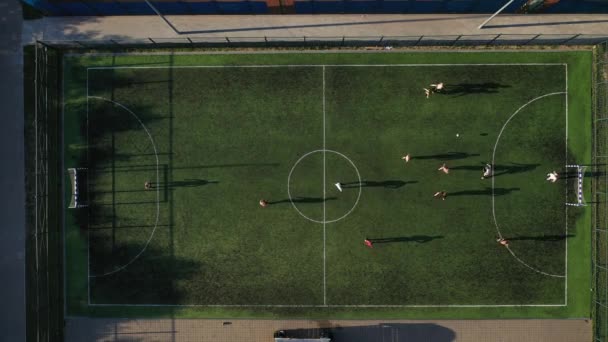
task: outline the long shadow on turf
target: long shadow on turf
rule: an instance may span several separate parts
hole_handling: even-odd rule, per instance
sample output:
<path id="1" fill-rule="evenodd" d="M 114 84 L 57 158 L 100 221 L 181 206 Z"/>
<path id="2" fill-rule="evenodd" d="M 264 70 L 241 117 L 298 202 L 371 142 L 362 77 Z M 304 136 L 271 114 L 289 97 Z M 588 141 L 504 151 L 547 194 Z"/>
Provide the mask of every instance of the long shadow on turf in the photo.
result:
<path id="1" fill-rule="evenodd" d="M 392 189 L 397 189 L 402 187 L 407 184 L 411 184 L 418 183 L 418 181 L 407 181 L 407 182 L 399 180 L 372 181 L 365 180 L 361 181 L 340 183 L 342 188 L 347 188 L 370 187 L 382 187 Z"/>
<path id="2" fill-rule="evenodd" d="M 212 181 L 201 179 L 184 179 L 186 180 L 168 182 L 167 186 L 170 188 L 189 187 L 195 187 L 204 186 L 210 184 L 216 184 L 220 182 L 216 181 Z"/>
<path id="3" fill-rule="evenodd" d="M 292 202 L 295 203 L 305 203 L 303 204 L 322 203 L 331 200 L 335 200 L 338 198 L 336 197 L 328 197 L 324 198 L 312 197 L 295 197 L 291 199 L 285 199 L 274 201 L 268 201 L 267 204 L 271 205 L 275 204 L 288 203 Z"/>
<path id="4" fill-rule="evenodd" d="M 576 236 L 572 234 L 568 234 L 566 235 L 552 235 L 530 236 L 520 236 L 505 238 L 508 240 L 513 240 L 511 241 L 520 240 L 543 241 L 561 241 L 567 238 L 573 237 Z"/>
<path id="5" fill-rule="evenodd" d="M 498 93 L 500 88 L 508 88 L 511 86 L 501 84 L 494 82 L 486 82 L 482 83 L 463 83 L 445 86 L 445 90 L 437 94 L 443 94 L 454 95 L 454 97 L 458 97 L 467 95 L 478 94 L 489 94 Z"/>
<path id="6" fill-rule="evenodd" d="M 420 159 L 425 160 L 429 159 L 444 160 L 442 161 L 461 159 L 465 159 L 465 158 L 478 156 L 481 154 L 475 154 L 464 152 L 448 152 L 448 153 L 429 155 L 413 156 L 412 159 Z"/>
<path id="7" fill-rule="evenodd" d="M 436 239 L 440 239 L 444 236 L 438 236 L 416 235 L 411 236 L 400 237 L 382 238 L 366 238 L 375 244 L 390 243 L 403 242 L 407 242 L 426 243 Z"/>
<path id="8" fill-rule="evenodd" d="M 496 196 L 500 196 L 509 194 L 514 191 L 519 191 L 521 188 L 494 188 L 494 192 L 492 192 L 492 188 L 486 188 L 482 190 L 469 190 L 453 192 L 448 194 L 448 196 L 474 196 L 483 195 L 492 196 L 493 194 Z"/>
<path id="9" fill-rule="evenodd" d="M 537 168 L 541 164 L 528 164 L 512 163 L 509 165 L 504 165 L 498 164 L 494 165 L 494 177 L 496 177 L 505 174 L 514 174 L 532 171 Z M 469 165 L 455 166 L 449 168 L 452 170 L 468 170 L 477 171 L 481 172 L 485 163 L 481 163 L 478 165 Z"/>

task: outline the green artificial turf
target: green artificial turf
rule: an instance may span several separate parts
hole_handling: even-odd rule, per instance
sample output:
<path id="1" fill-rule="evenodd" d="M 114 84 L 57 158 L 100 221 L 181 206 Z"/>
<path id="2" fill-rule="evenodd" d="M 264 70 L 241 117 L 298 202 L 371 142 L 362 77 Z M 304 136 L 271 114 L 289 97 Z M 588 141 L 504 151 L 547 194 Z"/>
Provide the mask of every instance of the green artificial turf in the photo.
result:
<path id="1" fill-rule="evenodd" d="M 564 201 L 575 201 L 575 177 L 551 184 L 543 179 L 552 170 L 564 171 L 564 163 L 590 163 L 590 52 L 549 53 L 495 53 L 321 54 L 80 57 L 68 57 L 65 64 L 65 167 L 88 167 L 90 208 L 66 211 L 67 287 L 68 313 L 109 316 L 248 317 L 424 318 L 585 317 L 589 315 L 590 257 L 589 245 L 590 209 L 565 208 Z M 422 88 L 437 81 L 446 83 L 446 90 L 426 100 Z M 197 68 L 178 65 L 285 65 L 259 68 Z M 480 180 L 482 167 L 495 156 L 496 178 Z M 493 216 L 503 237 L 509 239 L 512 253 L 494 240 L 499 235 Z M 550 65 L 435 65 L 462 64 L 554 63 Z M 448 191 L 445 202 L 432 197 L 435 191 Z M 449 176 L 436 170 L 444 161 L 451 168 Z M 362 245 L 365 237 L 376 242 L 372 250 Z M 405 165 L 400 156 L 410 152 L 414 159 Z M 271 202 L 265 209 L 257 205 L 260 198 Z M 566 282 L 566 241 L 568 245 L 568 278 Z M 344 192 L 337 191 L 335 182 L 343 182 Z M 154 188 L 143 189 L 149 179 Z"/>

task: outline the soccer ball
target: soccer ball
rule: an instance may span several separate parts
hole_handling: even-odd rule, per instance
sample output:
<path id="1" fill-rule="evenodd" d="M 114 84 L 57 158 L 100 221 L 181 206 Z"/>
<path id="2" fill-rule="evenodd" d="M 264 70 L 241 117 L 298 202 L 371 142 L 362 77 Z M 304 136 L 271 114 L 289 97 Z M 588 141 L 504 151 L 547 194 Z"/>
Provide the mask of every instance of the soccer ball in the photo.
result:
<path id="1" fill-rule="evenodd" d="M 459 133 L 456 133 L 456 137 L 459 137 Z"/>

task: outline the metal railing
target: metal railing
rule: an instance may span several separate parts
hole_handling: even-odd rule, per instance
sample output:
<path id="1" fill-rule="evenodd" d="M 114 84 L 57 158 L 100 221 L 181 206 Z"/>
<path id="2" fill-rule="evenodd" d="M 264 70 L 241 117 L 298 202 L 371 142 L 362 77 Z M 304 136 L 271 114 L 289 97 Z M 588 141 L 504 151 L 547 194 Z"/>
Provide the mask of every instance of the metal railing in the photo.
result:
<path id="1" fill-rule="evenodd" d="M 491 34 L 469 35 L 447 35 L 397 36 L 307 36 L 275 37 L 271 36 L 257 37 L 211 36 L 206 37 L 190 36 L 171 38 L 165 38 L 113 39 L 93 40 L 83 39 L 61 40 L 44 40 L 44 44 L 61 48 L 86 49 L 115 49 L 144 47 L 151 48 L 175 47 L 184 48 L 207 47 L 247 47 L 251 46 L 262 47 L 374 47 L 382 48 L 395 47 L 421 47 L 438 46 L 442 47 L 517 46 L 547 45 L 551 46 L 568 45 L 593 45 L 598 44 L 608 39 L 608 32 L 604 35 L 570 34 Z"/>

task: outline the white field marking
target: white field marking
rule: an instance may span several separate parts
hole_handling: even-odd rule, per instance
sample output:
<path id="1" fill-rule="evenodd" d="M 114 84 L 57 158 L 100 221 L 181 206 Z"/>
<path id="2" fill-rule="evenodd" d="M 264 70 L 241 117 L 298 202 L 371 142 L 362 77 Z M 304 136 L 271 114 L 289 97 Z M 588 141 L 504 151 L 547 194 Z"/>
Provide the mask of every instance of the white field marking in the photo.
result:
<path id="1" fill-rule="evenodd" d="M 154 150 L 156 161 L 156 196 L 157 194 L 156 218 L 154 227 L 146 243 L 140 252 L 128 262 L 120 267 L 111 271 L 98 275 L 90 275 L 89 273 L 89 278 L 94 277 L 100 277 L 109 275 L 117 272 L 122 270 L 128 266 L 135 261 L 138 257 L 142 255 L 148 246 L 153 237 L 156 230 L 158 226 L 160 210 L 160 187 L 157 185 L 160 183 L 159 170 L 159 161 L 157 149 L 153 138 L 151 134 L 147 128 L 138 116 L 133 112 L 125 106 L 113 100 L 107 99 L 103 97 L 93 96 L 88 96 L 91 98 L 109 102 L 118 106 L 130 113 L 140 124 L 147 134 L 152 144 Z M 89 288 L 90 291 L 90 285 Z"/>
<path id="2" fill-rule="evenodd" d="M 539 96 L 529 101 L 514 112 L 505 123 L 501 129 L 498 136 L 493 150 L 492 159 L 492 165 L 495 165 L 495 156 L 498 144 L 500 140 L 502 134 L 509 123 L 521 110 L 533 102 L 546 97 L 551 96 L 564 94 L 564 92 L 555 92 Z M 532 270 L 540 274 L 553 277 L 557 277 L 561 278 L 566 276 L 547 273 L 537 269 L 527 264 L 522 260 L 516 256 L 514 252 L 509 248 L 508 249 L 509 251 L 515 259 L 523 265 Z M 495 198 L 494 194 L 495 184 L 495 177 L 492 177 L 492 210 L 493 218 L 495 225 L 499 238 L 503 238 L 496 218 L 495 211 Z"/>
<path id="3" fill-rule="evenodd" d="M 329 67 L 405 67 L 428 66 L 446 66 L 450 67 L 457 66 L 537 66 L 560 65 L 566 65 L 563 63 L 472 63 L 452 64 L 440 63 L 438 64 L 295 64 L 273 65 L 184 65 L 172 66 L 168 65 L 160 66 L 111 66 L 89 67 L 86 70 L 115 69 L 154 69 L 177 68 L 274 68 L 289 67 L 293 68 L 298 67 L 318 67 L 322 66 Z"/>
<path id="4" fill-rule="evenodd" d="M 88 95 L 88 71 L 102 69 L 154 69 L 177 68 L 269 68 L 292 67 L 317 67 L 321 66 L 338 67 L 409 67 L 432 66 L 534 66 L 565 65 L 567 69 L 567 64 L 563 63 L 468 63 L 464 64 L 358 64 L 334 64 L 330 65 L 318 64 L 307 64 L 265 65 L 243 65 L 221 66 L 200 65 L 184 66 L 119 66 L 91 67 L 87 68 L 87 97 Z M 219 307 L 419 307 L 423 308 L 442 307 L 469 307 L 473 308 L 494 307 L 561 307 L 567 304 L 525 304 L 503 305 L 325 305 L 222 305 L 175 305 L 153 304 L 91 304 L 89 294 L 89 305 L 94 306 L 120 306 L 181 307 L 196 306 Z M 293 205 L 300 215 L 314 222 L 319 222 L 306 217 Z M 296 164 L 307 155 L 318 151 L 310 152 L 299 159 Z M 289 179 L 293 171 L 293 167 L 288 178 L 288 194 L 289 192 Z M 88 115 L 88 98 L 87 100 L 87 117 Z M 358 170 L 355 165 L 355 168 L 360 179 Z M 361 188 L 357 200 L 357 204 L 359 200 Z M 324 139 L 325 137 L 325 127 L 324 129 Z M 349 160 L 353 166 L 354 164 Z"/>
<path id="5" fill-rule="evenodd" d="M 95 303 L 88 306 L 109 307 L 264 307 L 279 308 L 283 307 L 288 308 L 319 308 L 321 307 L 328 308 L 397 308 L 411 307 L 412 308 L 485 308 L 508 307 L 563 307 L 567 305 L 563 304 L 510 304 L 464 305 L 457 304 L 451 305 L 443 305 L 439 304 L 435 305 L 375 305 L 371 304 L 353 305 L 299 305 L 288 305 L 244 304 L 103 304 Z"/>
<path id="6" fill-rule="evenodd" d="M 323 120 L 323 201 L 323 267 L 323 304 L 326 305 L 327 303 L 326 288 L 327 290 L 326 281 L 326 223 L 327 219 L 326 212 L 326 148 L 326 110 L 325 89 L 326 85 L 325 76 L 325 65 L 322 68 L 322 98 Z"/>
<path id="7" fill-rule="evenodd" d="M 342 157 L 348 161 L 352 165 L 356 172 L 358 177 L 359 185 L 361 184 L 361 177 L 358 169 L 354 163 L 347 157 L 343 154 L 339 152 L 332 150 L 315 150 L 307 153 L 302 156 L 297 160 L 292 168 L 289 173 L 288 178 L 287 191 L 288 189 L 288 196 L 292 205 L 301 216 L 313 222 L 319 223 L 323 224 L 336 222 L 344 218 L 350 214 L 355 208 L 357 206 L 361 196 L 361 186 L 359 186 L 359 190 L 358 195 L 356 201 L 350 210 L 342 216 L 336 219 L 332 220 L 316 220 L 307 216 L 299 210 L 293 201 L 290 188 L 290 183 L 291 177 L 293 172 L 297 166 L 303 159 L 312 154 L 322 152 L 328 152 L 336 154 Z"/>
<path id="8" fill-rule="evenodd" d="M 567 306 L 568 300 L 568 237 L 568 206 L 565 206 L 565 237 L 566 235 L 565 244 L 565 300 L 564 302 Z M 565 139 L 565 159 L 566 165 L 568 162 L 568 120 L 569 116 L 568 103 L 568 98 L 569 94 L 568 89 L 568 65 L 564 63 L 565 69 L 565 80 L 566 84 L 565 89 L 566 120 Z M 568 178 L 565 179 L 566 184 L 565 189 L 565 201 L 567 204 L 568 198 Z"/>

